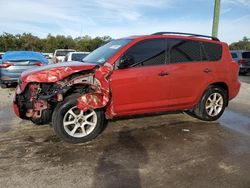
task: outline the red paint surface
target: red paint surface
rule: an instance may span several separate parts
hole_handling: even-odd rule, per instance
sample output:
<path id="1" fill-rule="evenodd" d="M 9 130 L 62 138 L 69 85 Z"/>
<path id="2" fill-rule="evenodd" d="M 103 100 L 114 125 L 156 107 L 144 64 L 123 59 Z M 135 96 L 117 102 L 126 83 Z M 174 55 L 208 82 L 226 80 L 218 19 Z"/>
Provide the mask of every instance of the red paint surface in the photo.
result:
<path id="1" fill-rule="evenodd" d="M 78 98 L 78 105 L 77 103 L 78 108 L 84 111 L 86 111 L 89 109 L 93 109 L 102 108 L 106 106 L 110 100 L 110 90 L 109 77 L 111 74 L 113 70 L 113 66 L 107 63 L 105 64 L 95 71 L 95 91 L 91 93 L 84 94 L 84 95 Z M 112 111 L 106 111 L 106 115 L 108 118 L 112 118 L 114 116 L 113 115 Z"/>
<path id="2" fill-rule="evenodd" d="M 21 77 L 22 81 L 27 83 L 28 82 L 53 83 L 58 81 L 74 73 L 81 71 L 92 69 L 96 66 L 95 64 L 91 64 L 80 62 L 66 62 L 64 63 L 53 64 L 45 66 L 44 66 L 26 71 L 22 73 Z"/>

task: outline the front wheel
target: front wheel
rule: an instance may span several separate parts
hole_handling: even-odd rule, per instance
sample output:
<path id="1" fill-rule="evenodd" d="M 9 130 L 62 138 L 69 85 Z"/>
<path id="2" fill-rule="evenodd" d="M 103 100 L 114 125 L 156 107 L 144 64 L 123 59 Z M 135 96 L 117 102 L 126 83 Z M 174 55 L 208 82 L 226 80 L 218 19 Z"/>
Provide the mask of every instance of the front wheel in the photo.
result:
<path id="1" fill-rule="evenodd" d="M 193 111 L 194 115 L 199 119 L 206 121 L 214 121 L 220 118 L 224 111 L 227 103 L 227 95 L 224 89 L 217 87 L 212 86 L 214 87 L 209 87 L 204 94 L 202 98 Z"/>
<path id="2" fill-rule="evenodd" d="M 102 109 L 97 109 L 89 110 L 85 112 L 77 108 L 76 103 L 77 105 L 77 97 L 74 95 L 68 97 L 60 104 L 58 108 L 55 109 L 52 120 L 52 125 L 57 136 L 68 142 L 73 143 L 81 143 L 89 141 L 93 139 L 103 130 L 105 121 L 104 113 Z"/>

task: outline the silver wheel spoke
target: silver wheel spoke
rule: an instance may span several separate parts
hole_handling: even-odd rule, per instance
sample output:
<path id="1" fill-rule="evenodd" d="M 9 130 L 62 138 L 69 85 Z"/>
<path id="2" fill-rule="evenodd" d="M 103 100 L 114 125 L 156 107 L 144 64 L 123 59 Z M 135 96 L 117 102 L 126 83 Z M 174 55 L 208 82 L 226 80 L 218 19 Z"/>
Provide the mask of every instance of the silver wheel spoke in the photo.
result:
<path id="1" fill-rule="evenodd" d="M 71 109 L 67 112 L 75 118 L 78 116 L 72 111 L 74 110 Z"/>
<path id="2" fill-rule="evenodd" d="M 213 102 L 217 101 L 216 100 L 217 94 L 215 94 L 217 93 L 213 94 Z"/>
<path id="3" fill-rule="evenodd" d="M 95 112 L 93 111 L 87 115 L 85 115 L 85 119 L 87 120 L 87 119 L 95 114 Z"/>
<path id="4" fill-rule="evenodd" d="M 77 116 L 83 116 L 83 111 L 81 110 L 79 115 Z"/>
<path id="5" fill-rule="evenodd" d="M 85 135 L 87 134 L 84 126 L 81 126 L 82 133 Z"/>
<path id="6" fill-rule="evenodd" d="M 75 124 L 75 120 L 71 121 L 66 121 L 64 124 L 64 126 L 66 126 L 70 125 Z"/>
<path id="7" fill-rule="evenodd" d="M 213 100 L 209 97 L 208 100 L 209 103 L 212 103 Z"/>
<path id="8" fill-rule="evenodd" d="M 212 108 L 212 105 L 210 103 L 207 107 L 206 105 L 206 109 L 208 109 Z"/>
<path id="9" fill-rule="evenodd" d="M 212 112 L 215 110 L 212 108 L 210 108 L 209 113 L 209 115 L 212 115 Z"/>
<path id="10" fill-rule="evenodd" d="M 85 124 L 86 125 L 94 126 L 96 124 L 93 122 L 86 121 Z"/>
<path id="11" fill-rule="evenodd" d="M 73 136 L 75 133 L 78 127 L 76 124 L 72 130 L 71 130 L 70 134 Z"/>
<path id="12" fill-rule="evenodd" d="M 221 96 L 216 100 L 216 104 L 220 104 L 222 101 L 222 97 Z"/>

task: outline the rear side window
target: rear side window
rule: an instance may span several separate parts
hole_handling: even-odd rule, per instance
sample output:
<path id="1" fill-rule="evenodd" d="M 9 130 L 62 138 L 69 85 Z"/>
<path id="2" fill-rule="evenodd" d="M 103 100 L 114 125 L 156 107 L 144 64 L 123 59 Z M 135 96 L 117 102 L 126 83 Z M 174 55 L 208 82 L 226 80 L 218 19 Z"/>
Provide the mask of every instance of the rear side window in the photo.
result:
<path id="1" fill-rule="evenodd" d="M 149 39 L 151 40 L 146 40 L 138 43 L 131 47 L 124 55 L 132 56 L 135 62 L 134 66 L 147 66 L 156 65 L 165 64 L 165 54 L 166 40 L 164 39 Z"/>
<path id="2" fill-rule="evenodd" d="M 238 57 L 236 53 L 231 53 L 232 58 L 237 58 Z"/>
<path id="3" fill-rule="evenodd" d="M 200 43 L 201 42 L 189 40 L 173 39 L 168 39 L 168 50 L 170 59 L 170 63 L 173 63 L 190 62 L 200 61 L 205 58 L 203 58 L 203 54 L 201 50 Z"/>
<path id="4" fill-rule="evenodd" d="M 205 53 L 207 57 L 207 60 L 210 61 L 217 61 L 221 59 L 222 55 L 222 46 L 219 44 L 212 43 L 208 42 L 202 42 L 202 44 L 204 48 Z"/>
<path id="5" fill-rule="evenodd" d="M 242 54 L 242 58 L 250 58 L 250 52 L 243 52 Z"/>

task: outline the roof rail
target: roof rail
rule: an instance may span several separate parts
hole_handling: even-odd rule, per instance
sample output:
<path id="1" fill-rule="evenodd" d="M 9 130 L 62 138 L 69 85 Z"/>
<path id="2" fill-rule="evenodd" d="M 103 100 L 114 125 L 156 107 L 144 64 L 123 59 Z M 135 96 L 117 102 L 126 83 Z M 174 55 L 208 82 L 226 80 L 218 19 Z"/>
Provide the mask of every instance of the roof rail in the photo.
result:
<path id="1" fill-rule="evenodd" d="M 151 34 L 154 35 L 163 35 L 167 34 L 182 35 L 186 35 L 196 37 L 209 38 L 216 41 L 221 41 L 216 37 L 211 36 L 196 34 L 187 33 L 177 32 L 159 32 Z"/>

